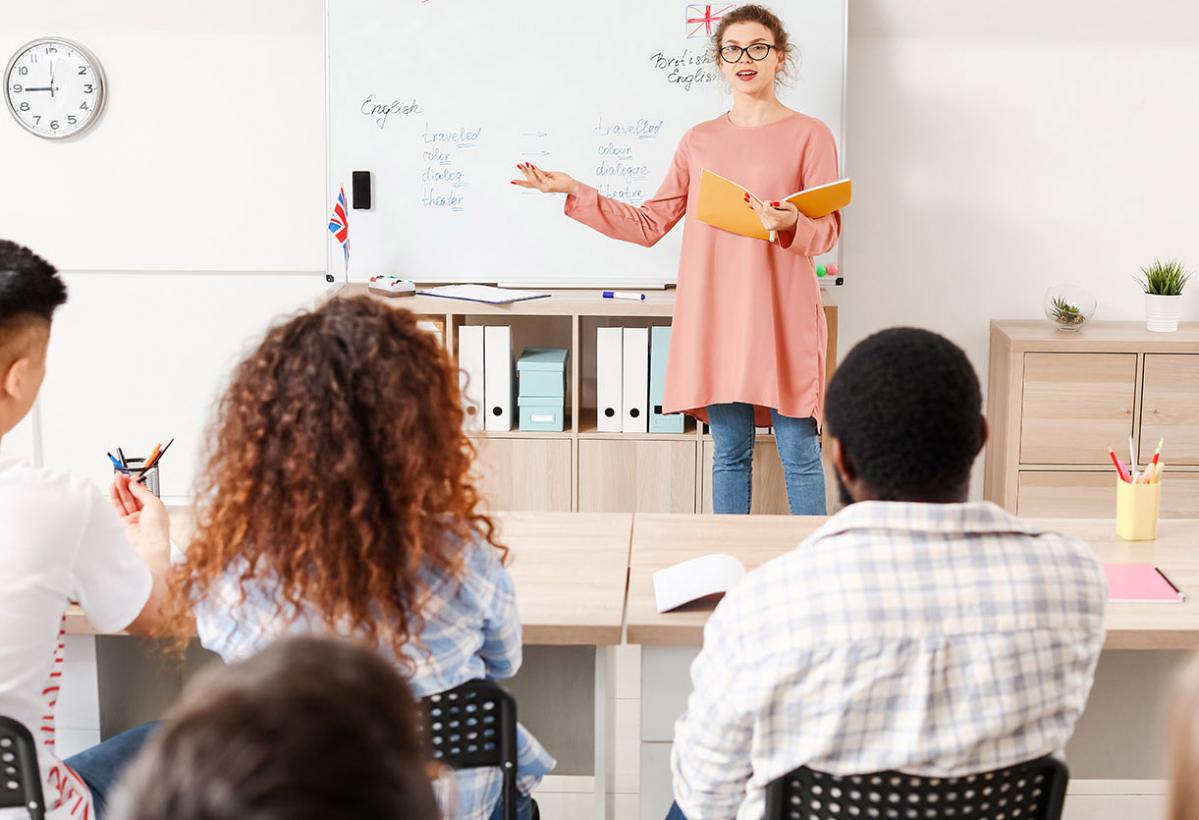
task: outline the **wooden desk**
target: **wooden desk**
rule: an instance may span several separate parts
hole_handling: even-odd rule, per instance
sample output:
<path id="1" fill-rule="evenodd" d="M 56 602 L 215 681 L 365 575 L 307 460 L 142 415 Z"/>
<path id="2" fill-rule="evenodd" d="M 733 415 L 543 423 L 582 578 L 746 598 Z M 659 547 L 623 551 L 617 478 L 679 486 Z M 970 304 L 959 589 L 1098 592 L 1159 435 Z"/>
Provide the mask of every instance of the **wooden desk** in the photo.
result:
<path id="1" fill-rule="evenodd" d="M 684 560 L 715 552 L 731 553 L 751 569 L 796 546 L 822 523 L 822 518 L 658 515 L 637 515 L 634 525 L 626 622 L 628 643 L 648 645 L 699 645 L 712 606 L 662 614 L 656 612 L 651 575 L 656 570 Z M 1181 605 L 1143 604 L 1110 604 L 1106 649 L 1165 650 L 1199 648 L 1199 519 L 1162 519 L 1156 542 L 1123 542 L 1115 536 L 1112 520 L 1056 519 L 1035 521 L 1035 525 L 1072 534 L 1091 544 L 1101 561 L 1155 563 L 1190 597 Z"/>
<path id="2" fill-rule="evenodd" d="M 516 590 L 525 644 L 611 646 L 621 642 L 632 514 L 533 513 L 495 513 L 495 518 L 500 528 L 499 540 L 511 549 L 510 571 Z M 192 524 L 188 510 L 172 509 L 172 533 L 177 543 L 185 544 Z M 74 606 L 67 613 L 68 634 L 95 634 L 80 607 Z"/>

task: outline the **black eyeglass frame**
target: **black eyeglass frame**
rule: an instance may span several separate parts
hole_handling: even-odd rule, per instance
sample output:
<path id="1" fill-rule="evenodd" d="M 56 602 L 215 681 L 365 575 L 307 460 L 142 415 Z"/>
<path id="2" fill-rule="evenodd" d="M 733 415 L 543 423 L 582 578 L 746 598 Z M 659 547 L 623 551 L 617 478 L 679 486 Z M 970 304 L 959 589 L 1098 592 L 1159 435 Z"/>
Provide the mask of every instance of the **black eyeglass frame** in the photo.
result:
<path id="1" fill-rule="evenodd" d="M 743 47 L 732 45 L 728 45 L 721 48 L 718 53 L 721 59 L 725 62 L 732 64 L 740 62 L 743 56 L 748 55 L 752 61 L 759 62 L 766 59 L 770 54 L 772 50 L 778 49 L 774 44 L 760 43 L 754 43 L 747 47 Z M 750 50 L 751 49 L 764 46 L 767 50 L 761 57 L 754 57 Z M 734 59 L 729 59 L 725 52 L 737 51 L 737 57 Z"/>

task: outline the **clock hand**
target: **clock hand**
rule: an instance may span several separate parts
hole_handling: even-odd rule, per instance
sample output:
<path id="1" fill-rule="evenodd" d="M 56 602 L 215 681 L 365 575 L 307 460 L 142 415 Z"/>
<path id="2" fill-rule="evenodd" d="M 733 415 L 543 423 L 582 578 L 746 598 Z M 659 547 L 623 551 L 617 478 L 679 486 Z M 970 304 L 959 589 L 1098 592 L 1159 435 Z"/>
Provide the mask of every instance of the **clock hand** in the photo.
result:
<path id="1" fill-rule="evenodd" d="M 46 87 L 25 87 L 24 91 L 28 92 L 33 91 L 53 91 L 52 87 L 48 86 Z"/>
<path id="2" fill-rule="evenodd" d="M 52 99 L 55 95 L 54 84 L 54 69 L 56 61 L 52 58 L 50 61 L 50 77 L 49 81 L 50 85 L 49 88 Z"/>

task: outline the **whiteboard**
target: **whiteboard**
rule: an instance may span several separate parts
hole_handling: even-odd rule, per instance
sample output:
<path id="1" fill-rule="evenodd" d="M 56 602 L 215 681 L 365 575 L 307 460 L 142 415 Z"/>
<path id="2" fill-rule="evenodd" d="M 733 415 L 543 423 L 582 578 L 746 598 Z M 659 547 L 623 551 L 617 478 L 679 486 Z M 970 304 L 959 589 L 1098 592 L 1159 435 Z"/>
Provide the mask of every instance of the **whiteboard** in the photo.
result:
<path id="1" fill-rule="evenodd" d="M 357 282 L 382 272 L 422 281 L 542 282 L 546 284 L 657 283 L 674 281 L 680 252 L 681 225 L 651 249 L 609 239 L 562 215 L 563 199 L 509 185 L 522 161 L 567 173 L 635 206 L 655 193 L 685 130 L 728 111 L 732 96 L 716 67 L 708 61 L 704 17 L 735 7 L 657 0 L 614 0 L 598 5 L 552 0 L 408 0 L 337 0 L 328 4 L 329 202 L 343 185 L 350 198 L 352 171 L 372 172 L 373 209 L 349 211 L 350 260 L 347 273 L 340 247 L 329 237 L 329 273 Z M 796 76 L 779 92 L 784 104 L 825 121 L 843 147 L 847 0 L 788 0 L 775 4 L 799 53 Z"/>

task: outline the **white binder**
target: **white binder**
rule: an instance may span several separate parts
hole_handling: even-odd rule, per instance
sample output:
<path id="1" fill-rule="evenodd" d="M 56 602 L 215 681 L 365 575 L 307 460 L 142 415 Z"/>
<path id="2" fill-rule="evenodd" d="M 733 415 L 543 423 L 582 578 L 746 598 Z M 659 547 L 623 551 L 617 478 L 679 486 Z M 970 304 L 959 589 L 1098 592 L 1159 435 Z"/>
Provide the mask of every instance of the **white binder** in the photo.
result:
<path id="1" fill-rule="evenodd" d="M 623 333 L 622 328 L 597 328 L 597 429 L 603 432 L 622 432 L 622 346 Z"/>
<path id="2" fill-rule="evenodd" d="M 622 359 L 623 363 L 622 382 L 622 433 L 648 432 L 648 384 L 649 328 L 624 328 Z"/>
<path id="3" fill-rule="evenodd" d="M 511 348 L 511 328 L 507 326 L 489 326 L 485 328 L 484 351 L 484 376 L 485 430 L 490 431 L 508 431 L 512 429 L 513 414 L 512 410 L 513 364 Z"/>
<path id="4" fill-rule="evenodd" d="M 464 415 L 464 429 L 468 431 L 480 431 L 484 429 L 484 349 L 484 327 L 464 325 L 458 329 L 461 398 Z"/>

